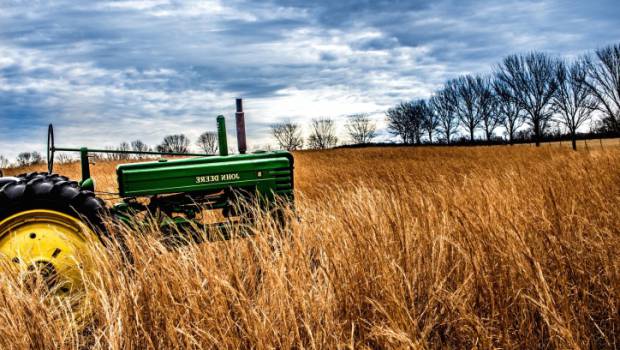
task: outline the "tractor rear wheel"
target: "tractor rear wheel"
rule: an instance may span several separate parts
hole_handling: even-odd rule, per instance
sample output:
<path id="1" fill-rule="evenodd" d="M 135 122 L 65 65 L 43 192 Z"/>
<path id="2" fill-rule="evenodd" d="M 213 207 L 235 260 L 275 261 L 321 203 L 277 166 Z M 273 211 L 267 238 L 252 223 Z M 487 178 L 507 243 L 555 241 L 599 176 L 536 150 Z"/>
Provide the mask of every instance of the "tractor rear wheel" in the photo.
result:
<path id="1" fill-rule="evenodd" d="M 84 290 L 82 275 L 92 268 L 90 252 L 94 245 L 101 244 L 99 233 L 104 231 L 102 216 L 105 209 L 104 202 L 95 197 L 94 193 L 81 189 L 77 183 L 61 175 L 42 173 L 30 173 L 11 178 L 0 178 L 0 257 L 8 260 L 10 265 L 14 265 L 29 287 L 34 280 L 51 294 L 63 297 L 73 297 L 81 294 Z"/>

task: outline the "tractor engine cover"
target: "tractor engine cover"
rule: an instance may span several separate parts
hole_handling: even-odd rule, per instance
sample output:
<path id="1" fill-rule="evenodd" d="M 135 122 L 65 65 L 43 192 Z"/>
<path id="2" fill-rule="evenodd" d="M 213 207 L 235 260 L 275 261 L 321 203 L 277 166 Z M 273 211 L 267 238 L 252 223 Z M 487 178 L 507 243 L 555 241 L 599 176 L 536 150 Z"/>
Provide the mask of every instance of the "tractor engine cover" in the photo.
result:
<path id="1" fill-rule="evenodd" d="M 120 195 L 124 197 L 133 197 L 175 193 L 206 193 L 229 189 L 254 189 L 259 193 L 270 198 L 276 195 L 292 199 L 294 182 L 293 177 L 293 156 L 287 151 L 275 151 L 242 155 L 222 156 L 214 156 L 179 159 L 164 159 L 157 161 L 118 165 L 117 170 L 118 182 Z"/>

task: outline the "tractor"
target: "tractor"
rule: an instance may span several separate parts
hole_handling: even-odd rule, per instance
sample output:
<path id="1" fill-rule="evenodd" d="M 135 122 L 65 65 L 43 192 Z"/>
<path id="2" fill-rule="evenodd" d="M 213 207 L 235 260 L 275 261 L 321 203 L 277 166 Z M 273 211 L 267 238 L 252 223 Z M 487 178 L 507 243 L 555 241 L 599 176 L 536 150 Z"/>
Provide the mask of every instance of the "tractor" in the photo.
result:
<path id="1" fill-rule="evenodd" d="M 54 295 L 71 296 L 83 289 L 82 277 L 85 267 L 78 257 L 88 254 L 90 246 L 104 243 L 110 221 L 134 225 L 146 217 L 156 217 L 162 231 L 174 236 L 187 232 L 216 232 L 219 238 L 231 238 L 226 229 L 238 225 L 250 225 L 255 218 L 252 210 L 248 209 L 251 202 L 281 218 L 284 208 L 293 206 L 294 172 L 293 155 L 285 151 L 265 151 L 247 152 L 244 114 L 241 99 L 236 99 L 236 111 L 237 140 L 239 154 L 229 154 L 224 116 L 217 116 L 219 155 L 147 151 L 141 152 L 100 149 L 59 147 L 55 145 L 53 125 L 49 124 L 47 142 L 47 172 L 34 172 L 11 177 L 0 177 L 0 261 L 43 279 Z M 152 157 L 150 161 L 128 162 L 116 166 L 119 202 L 112 205 L 101 199 L 90 170 L 92 155 L 101 153 L 132 154 Z M 73 152 L 79 154 L 82 178 L 77 182 L 54 172 L 54 157 L 57 152 Z M 205 211 L 217 211 L 221 221 L 206 223 L 199 219 Z M 202 237 L 181 237 L 180 241 L 203 242 Z"/>

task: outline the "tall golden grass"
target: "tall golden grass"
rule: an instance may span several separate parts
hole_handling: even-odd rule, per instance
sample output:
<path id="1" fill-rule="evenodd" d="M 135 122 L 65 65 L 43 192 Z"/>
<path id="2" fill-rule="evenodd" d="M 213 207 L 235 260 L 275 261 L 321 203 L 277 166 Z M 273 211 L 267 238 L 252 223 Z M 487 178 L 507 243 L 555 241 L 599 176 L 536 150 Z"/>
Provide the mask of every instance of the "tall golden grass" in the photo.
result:
<path id="1" fill-rule="evenodd" d="M 466 348 L 620 348 L 620 148 L 575 153 L 565 148 L 483 147 L 477 148 L 406 148 L 338 150 L 296 153 L 297 217 L 290 236 L 282 235 L 267 217 L 259 220 L 256 237 L 168 250 L 160 241 L 155 228 L 137 232 L 125 232 L 135 263 L 128 266 L 116 251 L 99 249 L 95 255 L 98 270 L 87 278 L 90 321 L 80 326 L 64 308 L 50 305 L 50 301 L 24 290 L 12 275 L 0 273 L 0 348 L 104 348 L 109 349 L 224 348 L 313 348 L 317 349 Z M 113 164 L 102 163 L 93 167 L 100 191 L 114 191 Z M 78 179 L 79 168 L 74 164 L 59 166 L 57 171 Z M 279 238 L 278 249 L 273 250 L 273 237 Z"/>

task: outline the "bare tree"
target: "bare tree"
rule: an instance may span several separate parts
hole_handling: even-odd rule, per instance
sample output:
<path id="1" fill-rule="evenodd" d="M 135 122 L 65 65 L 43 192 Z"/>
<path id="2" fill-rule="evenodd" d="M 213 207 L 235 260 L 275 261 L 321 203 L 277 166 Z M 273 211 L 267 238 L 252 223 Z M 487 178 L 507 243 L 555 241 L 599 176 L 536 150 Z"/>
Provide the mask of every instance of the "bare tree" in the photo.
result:
<path id="1" fill-rule="evenodd" d="M 474 135 L 475 131 L 479 126 L 481 122 L 481 116 L 478 109 L 478 93 L 481 89 L 478 85 L 482 84 L 481 78 L 468 75 L 451 80 L 447 83 L 447 87 L 453 96 L 452 101 L 454 104 L 453 108 L 463 128 L 469 132 L 470 137 L 470 141 L 474 141 Z"/>
<path id="2" fill-rule="evenodd" d="M 558 60 L 543 53 L 533 52 L 526 55 L 513 55 L 506 57 L 496 70 L 496 78 L 506 85 L 506 92 L 511 100 L 524 110 L 528 121 L 534 129 L 536 145 L 540 146 L 540 139 L 552 115 L 550 103 L 558 87 L 556 76 Z"/>
<path id="3" fill-rule="evenodd" d="M 393 134 L 401 137 L 404 143 L 407 144 L 419 143 L 422 132 L 422 124 L 424 116 L 427 110 L 426 102 L 423 100 L 417 100 L 410 102 L 402 102 L 397 106 L 388 110 L 386 113 L 388 124 L 388 130 Z"/>
<path id="4" fill-rule="evenodd" d="M 481 125 L 485 133 L 486 140 L 489 141 L 492 139 L 494 132 L 498 126 L 502 124 L 503 115 L 498 110 L 498 100 L 493 88 L 491 77 L 476 77 L 476 108 L 478 116 L 479 116 Z"/>
<path id="5" fill-rule="evenodd" d="M 156 147 L 159 152 L 184 153 L 188 153 L 189 149 L 189 139 L 185 135 L 181 134 L 171 135 L 165 136 L 161 144 Z"/>
<path id="6" fill-rule="evenodd" d="M 616 44 L 600 49 L 596 51 L 595 57 L 588 56 L 585 63 L 587 71 L 586 82 L 587 85 L 599 103 L 598 109 L 604 113 L 603 124 L 608 131 L 620 132 L 620 44 Z"/>
<path id="7" fill-rule="evenodd" d="M 131 142 L 131 150 L 135 152 L 146 152 L 150 151 L 150 149 L 148 145 L 147 145 L 142 141 L 138 139 Z M 142 154 L 137 154 L 135 155 L 137 159 L 142 159 L 146 158 L 146 155 Z"/>
<path id="8" fill-rule="evenodd" d="M 421 144 L 421 137 L 425 130 L 424 123 L 430 111 L 426 102 L 424 99 L 415 100 L 411 103 L 410 118 L 409 117 L 412 133 L 412 138 L 417 144 Z"/>
<path id="9" fill-rule="evenodd" d="M 438 118 L 440 131 L 444 136 L 448 145 L 450 142 L 452 137 L 456 132 L 458 125 L 458 120 L 455 113 L 454 104 L 452 100 L 451 93 L 448 89 L 444 88 L 433 95 L 430 100 L 429 105 L 431 109 Z"/>
<path id="10" fill-rule="evenodd" d="M 35 151 L 36 152 L 25 152 L 19 153 L 16 159 L 16 160 L 18 167 L 22 167 L 27 166 L 34 165 L 42 163 L 42 157 L 40 153 Z"/>
<path id="11" fill-rule="evenodd" d="M 9 165 L 9 161 L 5 156 L 1 155 L 0 156 L 0 169 L 4 169 L 8 167 Z"/>
<path id="12" fill-rule="evenodd" d="M 16 163 L 18 167 L 22 167 L 27 166 L 31 164 L 31 160 L 30 159 L 31 155 L 30 152 L 22 152 L 18 154 L 16 159 Z"/>
<path id="13" fill-rule="evenodd" d="M 131 147 L 129 143 L 127 142 L 121 142 L 117 148 L 116 150 L 118 151 L 125 152 L 129 152 L 131 149 Z M 127 160 L 131 158 L 131 155 L 127 153 L 119 153 L 118 155 L 118 159 L 121 160 Z"/>
<path id="14" fill-rule="evenodd" d="M 56 153 L 55 156 L 55 163 L 60 164 L 66 164 L 71 163 L 74 159 L 69 154 L 65 153 Z"/>
<path id="15" fill-rule="evenodd" d="M 218 137 L 216 132 L 210 131 L 206 131 L 201 134 L 198 138 L 196 145 L 207 154 L 216 154 L 218 150 Z"/>
<path id="16" fill-rule="evenodd" d="M 129 152 L 131 149 L 131 147 L 129 143 L 124 141 L 122 142 L 121 142 L 117 148 L 117 150 L 124 152 Z"/>
<path id="17" fill-rule="evenodd" d="M 303 138 L 301 135 L 301 128 L 299 124 L 293 123 L 289 121 L 285 122 L 271 125 L 271 132 L 277 143 L 280 148 L 290 151 L 301 149 L 303 146 Z"/>
<path id="18" fill-rule="evenodd" d="M 590 119 L 591 114 L 598 106 L 598 102 L 592 93 L 586 82 L 587 67 L 585 61 L 579 60 L 568 65 L 563 62 L 559 65 L 557 72 L 558 89 L 551 103 L 554 110 L 559 116 L 558 121 L 565 126 L 569 130 L 571 137 L 573 150 L 577 150 L 576 143 L 576 131 L 585 122 Z"/>
<path id="19" fill-rule="evenodd" d="M 43 158 L 41 154 L 41 153 L 34 151 L 35 152 L 31 152 L 31 164 L 39 164 L 43 163 Z"/>
<path id="20" fill-rule="evenodd" d="M 500 116 L 501 125 L 505 128 L 508 135 L 510 145 L 513 145 L 517 130 L 523 126 L 525 122 L 522 114 L 523 112 L 519 106 L 511 97 L 508 85 L 500 80 L 494 80 L 493 84 L 498 106 L 497 111 L 501 117 Z"/>
<path id="21" fill-rule="evenodd" d="M 371 142 L 376 135 L 376 124 L 370 120 L 368 114 L 354 114 L 347 117 L 347 122 L 345 126 L 350 136 L 354 143 L 359 144 L 366 144 Z"/>
<path id="22" fill-rule="evenodd" d="M 437 130 L 439 126 L 440 122 L 438 115 L 433 108 L 431 108 L 430 102 L 423 101 L 424 103 L 422 108 L 423 110 L 423 115 L 421 125 L 422 129 L 424 129 L 427 134 L 429 139 L 429 143 L 433 144 L 433 136 Z"/>
<path id="23" fill-rule="evenodd" d="M 335 125 L 333 120 L 328 118 L 322 118 L 320 119 L 313 119 L 311 126 L 311 133 L 308 139 L 309 147 L 313 149 L 325 149 L 335 147 L 338 141 L 336 136 Z"/>
<path id="24" fill-rule="evenodd" d="M 391 108 L 386 111 L 386 116 L 388 123 L 388 130 L 392 135 L 400 136 L 405 144 L 410 143 L 409 136 L 409 132 L 410 132 L 407 119 L 406 112 L 407 107 L 405 102 L 401 102 L 398 106 Z"/>

